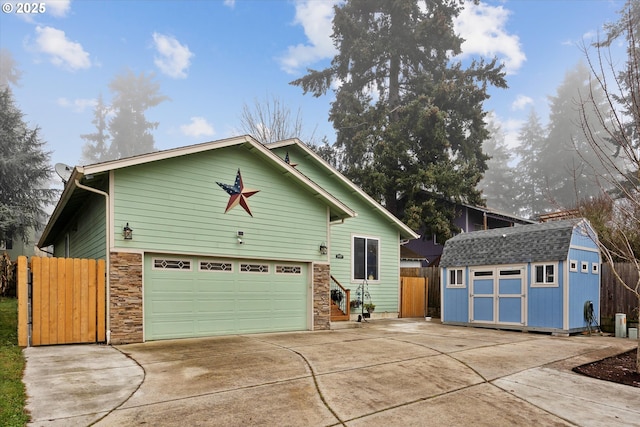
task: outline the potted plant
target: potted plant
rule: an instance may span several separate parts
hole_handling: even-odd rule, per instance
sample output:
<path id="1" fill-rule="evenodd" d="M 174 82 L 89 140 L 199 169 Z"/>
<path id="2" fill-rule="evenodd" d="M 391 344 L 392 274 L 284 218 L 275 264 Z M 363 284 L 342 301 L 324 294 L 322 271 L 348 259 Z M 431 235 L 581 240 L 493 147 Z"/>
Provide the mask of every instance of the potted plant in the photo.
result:
<path id="1" fill-rule="evenodd" d="M 365 303 L 363 306 L 364 310 L 368 312 L 368 313 L 372 313 L 375 309 L 375 304 L 371 303 Z"/>
<path id="2" fill-rule="evenodd" d="M 360 301 L 358 300 L 351 300 L 350 303 L 350 308 L 354 309 L 359 307 L 360 305 Z"/>

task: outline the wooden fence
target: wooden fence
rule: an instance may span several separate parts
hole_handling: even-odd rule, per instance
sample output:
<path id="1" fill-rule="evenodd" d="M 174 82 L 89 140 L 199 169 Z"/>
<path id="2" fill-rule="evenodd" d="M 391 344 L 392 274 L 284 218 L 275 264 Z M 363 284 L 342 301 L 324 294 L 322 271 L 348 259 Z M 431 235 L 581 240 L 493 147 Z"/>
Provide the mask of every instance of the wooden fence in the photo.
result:
<path id="1" fill-rule="evenodd" d="M 610 321 L 613 323 L 616 313 L 625 313 L 627 317 L 627 322 L 631 319 L 638 320 L 638 301 L 636 296 L 617 281 L 611 268 L 608 264 L 603 264 L 601 271 L 601 294 L 600 312 L 603 323 Z M 615 269 L 624 280 L 631 288 L 635 288 L 638 278 L 638 272 L 632 264 L 628 263 L 614 263 Z"/>
<path id="2" fill-rule="evenodd" d="M 440 269 L 436 267 L 426 267 L 422 268 L 401 268 L 401 277 L 424 277 L 427 281 L 427 316 L 439 318 L 440 316 Z"/>
<path id="3" fill-rule="evenodd" d="M 401 318 L 424 317 L 427 315 L 427 296 L 428 292 L 427 285 L 428 279 L 424 277 L 401 277 L 401 305 L 400 316 Z"/>
<path id="4" fill-rule="evenodd" d="M 18 258 L 18 341 L 20 346 L 33 346 L 59 344 L 104 342 L 106 339 L 105 260 L 52 258 L 32 257 L 30 261 L 30 274 L 27 265 L 27 258 L 22 256 Z"/>
<path id="5" fill-rule="evenodd" d="M 613 322 L 616 313 L 625 313 L 628 319 L 638 319 L 638 312 L 637 310 L 638 302 L 634 294 L 626 289 L 617 282 L 609 265 L 603 263 L 601 271 L 600 312 L 602 323 Z M 428 278 L 428 316 L 440 317 L 440 269 L 437 267 L 426 267 L 424 268 L 401 268 L 401 276 L 422 277 Z M 638 277 L 638 272 L 631 264 L 625 263 L 618 263 L 614 266 L 627 283 L 634 287 Z"/>

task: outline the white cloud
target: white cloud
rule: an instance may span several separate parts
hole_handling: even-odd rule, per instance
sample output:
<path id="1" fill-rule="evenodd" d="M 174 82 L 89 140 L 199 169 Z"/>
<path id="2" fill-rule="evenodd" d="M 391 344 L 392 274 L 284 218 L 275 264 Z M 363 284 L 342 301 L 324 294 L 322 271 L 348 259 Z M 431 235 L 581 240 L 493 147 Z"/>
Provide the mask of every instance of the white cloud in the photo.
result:
<path id="1" fill-rule="evenodd" d="M 515 100 L 511 105 L 511 109 L 514 110 L 524 110 L 528 105 L 532 105 L 534 104 L 534 100 L 530 97 L 523 95 L 518 95 Z"/>
<path id="2" fill-rule="evenodd" d="M 235 5 L 235 0 L 224 0 L 224 5 L 228 7 L 233 8 Z"/>
<path id="3" fill-rule="evenodd" d="M 303 26 L 308 43 L 289 46 L 286 55 L 280 58 L 281 67 L 288 73 L 294 73 L 305 66 L 320 60 L 333 57 L 337 52 L 334 46 L 331 38 L 332 30 L 332 20 L 334 15 L 333 8 L 334 4 L 338 3 L 338 0 L 325 1 L 303 0 L 295 3 L 296 11 L 294 24 Z"/>
<path id="4" fill-rule="evenodd" d="M 157 33 L 153 33 L 154 46 L 159 54 L 154 61 L 155 65 L 165 74 L 174 78 L 187 78 L 186 69 L 190 66 L 191 58 L 195 55 L 189 50 L 188 46 L 180 44 L 177 39 L 171 36 L 164 35 Z"/>
<path id="5" fill-rule="evenodd" d="M 85 51 L 80 43 L 74 42 L 67 39 L 64 31 L 49 27 L 36 26 L 36 31 L 37 35 L 36 42 L 36 49 L 40 52 L 44 53 L 50 56 L 50 60 L 54 65 L 67 68 L 73 71 L 80 69 L 91 68 L 91 62 L 89 58 L 89 54 Z"/>
<path id="6" fill-rule="evenodd" d="M 215 133 L 213 126 L 207 122 L 205 118 L 201 117 L 191 117 L 191 122 L 188 124 L 180 126 L 180 129 L 184 135 L 194 137 L 209 136 L 213 136 Z"/>
<path id="7" fill-rule="evenodd" d="M 97 105 L 97 101 L 94 99 L 83 99 L 79 98 L 74 100 L 70 100 L 66 98 L 62 97 L 57 99 L 57 105 L 67 108 L 71 108 L 75 112 L 80 113 L 84 112 L 88 108 L 92 108 Z"/>
<path id="8" fill-rule="evenodd" d="M 52 15 L 58 17 L 63 17 L 67 14 L 70 9 L 71 4 L 71 0 L 47 0 L 45 4 L 47 11 Z"/>
<path id="9" fill-rule="evenodd" d="M 483 3 L 476 5 L 471 2 L 466 2 L 465 7 L 454 23 L 455 31 L 465 40 L 462 46 L 462 53 L 459 57 L 465 57 L 477 54 L 492 58 L 496 56 L 504 62 L 506 74 L 512 74 L 520 68 L 527 58 L 521 48 L 518 36 L 507 33 L 505 26 L 510 12 L 501 6 L 490 6 Z"/>

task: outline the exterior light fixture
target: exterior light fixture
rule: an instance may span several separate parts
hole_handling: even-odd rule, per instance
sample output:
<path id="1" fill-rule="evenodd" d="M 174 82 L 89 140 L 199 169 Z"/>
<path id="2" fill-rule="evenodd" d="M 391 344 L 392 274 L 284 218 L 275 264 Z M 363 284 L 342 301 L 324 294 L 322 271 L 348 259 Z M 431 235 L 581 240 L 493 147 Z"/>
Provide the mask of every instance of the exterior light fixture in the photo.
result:
<path id="1" fill-rule="evenodd" d="M 322 242 L 319 247 L 319 251 L 322 255 L 326 255 L 328 253 L 328 249 L 326 243 Z"/>
<path id="2" fill-rule="evenodd" d="M 123 229 L 123 236 L 125 240 L 132 240 L 132 236 L 133 230 L 129 227 L 129 223 L 127 223 Z"/>

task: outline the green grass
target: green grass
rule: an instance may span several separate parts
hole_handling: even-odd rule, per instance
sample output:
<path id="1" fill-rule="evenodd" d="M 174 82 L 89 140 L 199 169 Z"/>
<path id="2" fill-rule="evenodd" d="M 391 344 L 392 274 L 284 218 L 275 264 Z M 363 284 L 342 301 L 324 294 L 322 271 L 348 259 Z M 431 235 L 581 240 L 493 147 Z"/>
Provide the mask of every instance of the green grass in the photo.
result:
<path id="1" fill-rule="evenodd" d="M 14 427 L 25 426 L 29 420 L 29 416 L 24 409 L 26 397 L 25 389 L 22 379 L 25 362 L 21 349 L 17 343 L 17 321 L 18 317 L 17 306 L 17 299 L 0 297 L 0 426 Z"/>

